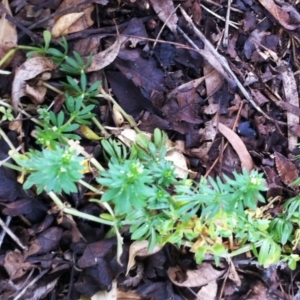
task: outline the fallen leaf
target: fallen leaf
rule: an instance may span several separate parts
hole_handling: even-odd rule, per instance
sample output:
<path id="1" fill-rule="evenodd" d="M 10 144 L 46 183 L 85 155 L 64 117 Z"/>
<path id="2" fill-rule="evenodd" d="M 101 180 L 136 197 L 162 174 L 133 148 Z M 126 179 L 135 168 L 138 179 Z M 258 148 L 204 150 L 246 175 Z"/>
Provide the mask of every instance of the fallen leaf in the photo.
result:
<path id="1" fill-rule="evenodd" d="M 214 269 L 210 263 L 205 263 L 205 262 L 199 265 L 198 265 L 196 270 L 188 270 L 184 276 L 186 276 L 186 280 L 182 281 L 179 281 L 178 278 L 182 278 L 183 277 L 182 270 L 179 266 L 169 268 L 167 273 L 168 273 L 169 278 L 172 282 L 174 284 L 177 286 L 184 287 L 199 287 L 205 285 L 206 285 L 211 282 L 214 281 L 224 274 L 226 270 L 218 270 Z"/>
<path id="2" fill-rule="evenodd" d="M 299 98 L 296 81 L 292 71 L 287 62 L 283 61 L 279 61 L 279 68 L 284 72 L 281 72 L 282 79 L 283 83 L 283 87 L 285 98 L 287 103 L 296 107 L 299 108 Z M 290 151 L 292 151 L 297 147 L 298 141 L 298 137 L 295 135 L 293 133 L 290 129 L 291 127 L 296 125 L 299 124 L 299 117 L 291 112 L 287 112 L 288 135 L 288 147 Z"/>
<path id="3" fill-rule="evenodd" d="M 217 296 L 218 286 L 216 280 L 212 280 L 214 281 L 211 281 L 206 285 L 201 288 L 197 294 L 197 295 L 200 299 L 211 300 L 215 300 Z"/>
<path id="4" fill-rule="evenodd" d="M 232 146 L 238 155 L 240 159 L 242 168 L 244 168 L 249 172 L 253 169 L 254 165 L 251 157 L 245 145 L 238 135 L 229 128 L 223 124 L 219 122 L 218 124 L 218 128 L 221 133 L 225 136 L 228 141 Z"/>
<path id="5" fill-rule="evenodd" d="M 73 24 L 81 17 L 84 15 L 84 12 L 80 12 L 78 13 L 72 13 L 64 15 L 57 20 L 54 25 L 51 31 L 51 34 L 53 38 L 56 38 L 61 36 L 66 35 L 69 33 L 69 27 Z"/>
<path id="6" fill-rule="evenodd" d="M 290 30 L 294 30 L 299 27 L 299 13 L 296 11 L 295 13 L 295 9 L 293 10 L 293 7 L 289 5 L 283 4 L 283 6 L 281 7 L 275 4 L 276 3 L 272 0 L 259 0 L 259 1 L 264 7 L 278 22 L 281 25 L 286 29 Z M 294 11 L 295 16 L 293 16 L 293 20 L 290 16 L 288 12 L 290 11 Z M 298 18 L 296 25 L 294 21 L 296 16 L 298 17 Z"/>
<path id="7" fill-rule="evenodd" d="M 103 51 L 93 56 L 93 60 L 91 64 L 85 71 L 87 72 L 91 72 L 100 70 L 104 68 L 113 62 L 117 56 L 119 52 L 123 39 L 120 39 L 119 34 L 117 34 L 116 41 L 109 47 Z"/>
<path id="8" fill-rule="evenodd" d="M 18 250 L 13 250 L 15 251 L 10 251 L 6 253 L 4 260 L 4 267 L 9 276 L 10 280 L 13 280 L 21 277 L 34 267 L 28 262 L 24 262 L 24 257 L 22 253 Z"/>
<path id="9" fill-rule="evenodd" d="M 158 245 L 155 245 L 153 250 L 149 252 L 148 250 L 149 242 L 145 240 L 146 241 L 135 241 L 130 245 L 129 252 L 129 256 L 127 268 L 126 275 L 127 276 L 132 267 L 136 264 L 135 259 L 136 256 L 142 257 L 146 257 L 154 254 L 155 253 L 156 253 L 162 249 L 162 247 Z"/>
<path id="10" fill-rule="evenodd" d="M 275 152 L 275 158 L 276 168 L 281 180 L 285 184 L 290 187 L 294 188 L 296 187 L 291 185 L 295 180 L 299 178 L 299 173 L 297 168 L 293 162 L 285 157 L 281 154 L 277 152 Z"/>
<path id="11" fill-rule="evenodd" d="M 99 140 L 102 138 L 99 136 L 91 129 L 86 125 L 82 124 L 84 125 L 80 125 L 79 130 L 80 128 L 80 131 L 84 138 L 91 140 Z"/>
<path id="12" fill-rule="evenodd" d="M 14 25 L 5 18 L 6 14 L 2 13 L 0 20 L 0 60 L 12 49 L 16 46 L 17 46 L 17 31 L 15 25 Z M 9 0 L 3 0 L 2 4 L 11 16 L 12 14 L 8 1 Z M 4 64 L 0 67 L 4 69 L 7 65 L 8 65 L 12 58 L 12 56 L 10 59 L 6 60 Z"/>
<path id="13" fill-rule="evenodd" d="M 12 104 L 15 114 L 17 113 L 20 100 L 22 96 L 26 95 L 26 87 L 27 81 L 34 78 L 38 75 L 45 72 L 55 70 L 55 66 L 52 61 L 45 57 L 41 57 L 37 57 L 29 58 L 17 69 L 12 85 Z"/>
<path id="14" fill-rule="evenodd" d="M 175 12 L 175 9 L 174 4 L 172 0 L 150 0 L 150 2 L 154 10 L 158 15 L 159 19 L 168 26 L 171 31 L 176 34 L 177 32 L 177 26 L 178 18 Z"/>

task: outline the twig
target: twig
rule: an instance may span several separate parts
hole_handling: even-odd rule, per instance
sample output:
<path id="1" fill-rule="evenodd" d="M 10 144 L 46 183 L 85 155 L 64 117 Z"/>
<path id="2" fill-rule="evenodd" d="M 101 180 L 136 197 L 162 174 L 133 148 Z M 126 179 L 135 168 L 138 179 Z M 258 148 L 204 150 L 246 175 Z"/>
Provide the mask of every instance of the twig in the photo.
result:
<path id="1" fill-rule="evenodd" d="M 0 250 L 5 236 L 6 234 L 5 230 L 2 230 L 1 234 L 0 232 Z M 5 225 L 8 227 L 12 219 L 12 218 L 11 216 L 7 216 L 6 220 Z"/>
<path id="2" fill-rule="evenodd" d="M 154 49 L 160 37 L 163 30 L 167 24 L 169 20 L 173 15 L 176 11 L 180 5 L 179 3 L 176 7 L 170 14 L 166 20 L 162 27 L 158 33 L 154 43 L 153 45 L 153 49 Z"/>
<path id="3" fill-rule="evenodd" d="M 28 288 L 32 286 L 41 278 L 50 270 L 48 269 L 47 269 L 43 271 L 27 285 L 24 289 L 20 291 L 18 295 L 14 298 L 14 300 L 18 300 L 19 299 L 24 295 Z M 33 273 L 33 270 L 32 271 Z"/>
<path id="4" fill-rule="evenodd" d="M 210 13 L 221 20 L 225 22 L 226 22 L 226 19 L 225 18 L 220 16 L 203 5 L 201 3 L 201 7 L 203 8 Z M 240 24 L 235 22 L 229 21 L 229 23 L 228 21 L 229 25 L 237 29 L 239 29 L 238 25 Z"/>
<path id="5" fill-rule="evenodd" d="M 232 0 L 228 0 L 228 4 L 226 16 L 225 26 L 223 40 L 223 47 L 227 48 L 228 47 L 228 43 L 229 27 L 230 18 L 231 4 Z"/>
<path id="6" fill-rule="evenodd" d="M 28 247 L 24 246 L 17 236 L 13 233 L 3 221 L 0 217 L 0 225 L 3 229 L 3 231 L 4 231 L 15 241 L 18 246 L 24 250 L 28 249 L 26 248 Z"/>
<path id="7" fill-rule="evenodd" d="M 251 104 L 256 110 L 262 114 L 268 119 L 276 123 L 271 117 L 270 117 L 256 104 L 251 96 L 248 91 L 247 91 L 231 69 L 226 59 L 216 51 L 212 44 L 206 38 L 203 34 L 193 23 L 192 19 L 190 18 L 182 7 L 180 7 L 182 14 L 186 20 L 192 27 L 195 33 L 202 41 L 207 48 L 216 58 L 220 63 L 224 69 L 233 79 L 240 90 L 244 96 Z M 183 32 L 181 28 L 178 25 L 178 31 Z M 196 49 L 200 50 L 196 45 Z M 230 80 L 229 83 L 231 84 Z"/>

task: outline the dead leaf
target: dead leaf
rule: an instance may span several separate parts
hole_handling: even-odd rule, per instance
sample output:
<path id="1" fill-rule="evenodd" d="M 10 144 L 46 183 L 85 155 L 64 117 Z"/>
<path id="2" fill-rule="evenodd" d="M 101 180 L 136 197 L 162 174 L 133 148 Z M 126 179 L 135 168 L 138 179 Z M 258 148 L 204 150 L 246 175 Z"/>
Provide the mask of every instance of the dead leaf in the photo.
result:
<path id="1" fill-rule="evenodd" d="M 289 9 L 291 12 L 292 6 L 288 5 L 284 5 L 283 7 L 277 6 L 273 0 L 259 0 L 259 1 L 264 7 L 278 22 L 281 25 L 286 29 L 290 30 L 294 30 L 299 27 L 299 21 L 298 24 L 295 24 L 294 19 L 296 19 L 293 15 L 293 19 L 293 21 L 288 13 Z M 298 21 L 299 19 L 299 12 L 298 14 L 296 10 L 295 16 L 298 16 Z"/>
<path id="2" fill-rule="evenodd" d="M 284 94 L 285 94 L 285 98 L 287 103 L 296 107 L 299 108 L 299 98 L 296 81 L 292 71 L 287 62 L 283 61 L 279 61 L 279 68 L 283 70 L 282 74 L 281 72 L 282 77 Z M 299 117 L 292 113 L 288 112 L 287 113 L 288 135 L 288 147 L 290 151 L 293 151 L 296 147 L 298 143 L 298 139 L 296 135 L 294 135 L 290 128 L 291 127 L 296 125 L 299 124 Z"/>
<path id="3" fill-rule="evenodd" d="M 174 284 L 181 287 L 199 287 L 207 284 L 214 281 L 224 274 L 226 270 L 221 270 L 221 271 L 214 269 L 210 263 L 205 263 L 205 262 L 199 265 L 198 265 L 196 270 L 188 270 L 184 275 L 187 279 L 183 281 L 179 281 L 178 278 L 182 278 L 183 277 L 182 270 L 179 266 L 169 268 L 168 270 L 168 274 L 169 278 L 172 282 Z"/>
<path id="4" fill-rule="evenodd" d="M 201 146 L 197 148 L 193 148 L 188 150 L 188 154 L 192 156 L 195 156 L 201 159 L 202 162 L 205 166 L 205 164 L 209 159 L 209 152 L 217 134 L 216 123 L 214 119 L 205 124 L 205 128 L 199 130 L 199 134 L 201 135 L 201 139 L 200 142 L 202 142 Z"/>
<path id="5" fill-rule="evenodd" d="M 219 122 L 218 124 L 218 128 L 221 133 L 225 136 L 228 141 L 232 146 L 238 155 L 240 159 L 242 168 L 244 168 L 249 172 L 253 169 L 254 165 L 251 157 L 245 145 L 238 135 L 229 128 L 223 124 Z"/>
<path id="6" fill-rule="evenodd" d="M 28 262 L 24 262 L 24 257 L 22 253 L 18 250 L 14 250 L 16 251 L 11 251 L 6 253 L 4 261 L 4 267 L 9 276 L 10 280 L 13 280 L 22 277 L 23 275 L 27 273 L 27 271 L 32 269 L 34 267 Z"/>
<path id="7" fill-rule="evenodd" d="M 175 9 L 174 4 L 172 0 L 150 0 L 150 2 L 154 10 L 158 15 L 159 19 L 168 26 L 171 31 L 175 34 L 177 33 L 177 26 L 178 18 L 175 12 Z"/>
<path id="8" fill-rule="evenodd" d="M 285 157 L 281 154 L 277 152 L 275 152 L 275 158 L 276 168 L 281 180 L 285 184 L 290 187 L 294 188 L 296 187 L 291 184 L 299 177 L 299 173 L 297 168 L 293 162 Z"/>
<path id="9" fill-rule="evenodd" d="M 206 285 L 201 288 L 197 294 L 197 295 L 200 299 L 211 300 L 215 300 L 217 295 L 218 287 L 216 280 L 213 280 Z"/>
<path id="10" fill-rule="evenodd" d="M 121 45 L 123 41 L 124 40 L 119 37 L 119 34 L 117 34 L 117 37 L 115 42 L 109 47 L 103 51 L 93 56 L 93 60 L 91 64 L 86 70 L 86 72 L 91 72 L 100 70 L 104 68 L 113 62 L 117 56 L 119 52 Z"/>
<path id="11" fill-rule="evenodd" d="M 51 34 L 53 38 L 56 38 L 61 36 L 66 35 L 69 33 L 69 27 L 73 24 L 81 17 L 84 15 L 84 12 L 80 12 L 78 13 L 72 13 L 64 15 L 57 20 L 54 25 L 51 31 Z"/>
<path id="12" fill-rule="evenodd" d="M 56 37 L 72 33 L 79 32 L 88 28 L 92 26 L 94 22 L 91 17 L 91 15 L 94 9 L 94 5 L 90 4 L 82 5 L 80 7 L 80 13 L 76 9 L 78 5 L 78 0 L 64 0 L 60 5 L 57 10 L 58 11 L 65 9 L 69 7 L 74 7 L 69 13 L 60 17 L 55 20 L 56 22 L 52 30 L 52 36 Z"/>
<path id="13" fill-rule="evenodd" d="M 127 276 L 131 268 L 136 264 L 135 259 L 136 256 L 142 257 L 146 257 L 154 254 L 162 249 L 162 247 L 158 245 L 155 245 L 153 250 L 149 252 L 148 250 L 149 242 L 145 240 L 146 241 L 135 241 L 130 245 L 129 252 L 129 256 L 127 268 L 126 275 Z"/>
<path id="14" fill-rule="evenodd" d="M 48 71 L 52 71 L 55 67 L 54 63 L 46 57 L 34 57 L 27 60 L 17 69 L 12 85 L 12 104 L 15 114 L 17 113 L 20 100 L 22 96 L 26 95 L 26 87 L 27 81 L 34 78 L 38 75 Z"/>
<path id="15" fill-rule="evenodd" d="M 2 59 L 9 51 L 10 50 L 17 46 L 17 33 L 15 25 L 14 25 L 5 18 L 6 13 L 2 13 L 0 20 L 0 59 Z M 3 0 L 2 4 L 7 11 L 8 11 L 11 16 L 12 14 L 8 1 L 9 0 Z M 12 58 L 12 56 L 10 59 L 6 61 L 4 65 L 1 66 L 3 69 L 8 65 Z"/>

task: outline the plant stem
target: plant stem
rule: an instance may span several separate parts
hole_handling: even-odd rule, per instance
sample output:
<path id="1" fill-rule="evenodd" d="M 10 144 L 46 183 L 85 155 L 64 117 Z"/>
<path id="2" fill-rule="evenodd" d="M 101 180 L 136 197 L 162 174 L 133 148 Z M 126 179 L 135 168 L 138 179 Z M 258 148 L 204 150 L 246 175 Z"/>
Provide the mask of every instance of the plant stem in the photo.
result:
<path id="1" fill-rule="evenodd" d="M 2 165 L 9 168 L 19 172 L 23 172 L 24 171 L 23 168 L 7 162 L 2 162 L 4 161 L 0 162 L 0 166 Z"/>
<path id="2" fill-rule="evenodd" d="M 0 67 L 12 56 L 14 55 L 17 50 L 17 48 L 13 48 L 15 49 L 12 49 L 4 55 L 4 56 L 0 61 Z"/>
<path id="3" fill-rule="evenodd" d="M 92 221 L 106 225 L 110 226 L 114 226 L 116 224 L 115 223 L 101 218 L 99 217 L 93 216 L 79 211 L 74 208 L 68 207 L 65 206 L 62 201 L 58 198 L 56 194 L 52 192 L 49 192 L 48 194 L 49 196 L 54 202 L 58 207 L 60 209 L 65 213 L 88 220 Z"/>
<path id="4" fill-rule="evenodd" d="M 97 96 L 105 99 L 108 101 L 112 102 L 115 106 L 120 112 L 123 116 L 128 122 L 135 130 L 137 133 L 141 133 L 142 132 L 138 129 L 137 125 L 132 119 L 123 109 L 114 98 L 107 93 L 105 91 L 102 87 L 101 85 L 100 88 L 100 94 Z"/>

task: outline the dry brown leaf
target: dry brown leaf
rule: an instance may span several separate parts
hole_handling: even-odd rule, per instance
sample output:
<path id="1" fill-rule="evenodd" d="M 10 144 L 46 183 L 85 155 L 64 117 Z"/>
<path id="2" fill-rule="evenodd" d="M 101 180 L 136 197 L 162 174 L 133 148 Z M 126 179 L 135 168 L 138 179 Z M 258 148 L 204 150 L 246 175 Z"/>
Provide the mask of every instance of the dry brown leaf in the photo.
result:
<path id="1" fill-rule="evenodd" d="M 119 34 L 117 34 L 117 37 L 115 42 L 109 47 L 103 51 L 93 56 L 93 60 L 91 64 L 86 70 L 86 72 L 91 72 L 100 70 L 104 68 L 114 61 L 118 54 L 122 43 L 124 40 L 119 37 Z"/>
<path id="2" fill-rule="evenodd" d="M 46 57 L 34 57 L 25 61 L 16 71 L 12 86 L 12 104 L 15 114 L 16 114 L 18 110 L 18 106 L 20 102 L 20 98 L 26 94 L 26 87 L 27 81 L 34 78 L 40 74 L 46 72 L 52 71 L 55 67 L 54 63 Z"/>
<path id="3" fill-rule="evenodd" d="M 188 150 L 187 153 L 192 156 L 195 156 L 201 159 L 202 164 L 205 165 L 206 163 L 209 159 L 209 151 L 215 139 L 217 132 L 215 119 L 214 119 L 204 124 L 206 125 L 204 129 L 200 129 L 199 132 L 201 136 L 201 138 L 200 142 L 202 142 L 201 146 L 198 148 L 193 148 Z"/>
<path id="4" fill-rule="evenodd" d="M 213 280 L 206 285 L 201 288 L 197 294 L 197 295 L 200 299 L 211 300 L 215 300 L 217 296 L 218 286 L 216 280 Z"/>
<path id="5" fill-rule="evenodd" d="M 222 123 L 218 123 L 218 128 L 221 133 L 225 136 L 228 141 L 232 146 L 238 155 L 240 159 L 242 168 L 245 168 L 249 173 L 253 168 L 254 164 L 252 159 L 245 145 L 238 135 L 233 131 Z"/>
<path id="6" fill-rule="evenodd" d="M 181 287 L 199 287 L 207 284 L 214 281 L 224 274 L 226 270 L 218 270 L 214 269 L 210 263 L 205 263 L 205 262 L 199 265 L 198 265 L 196 270 L 188 270 L 185 275 L 187 279 L 184 281 L 178 281 L 178 278 L 183 278 L 182 269 L 178 266 L 169 268 L 167 273 L 168 273 L 169 278 L 172 282 L 174 284 Z"/>
<path id="7" fill-rule="evenodd" d="M 148 250 L 149 242 L 145 240 L 146 241 L 135 241 L 130 245 L 129 252 L 129 258 L 127 267 L 126 276 L 127 276 L 130 270 L 135 264 L 135 258 L 136 256 L 145 257 L 152 255 L 156 253 L 162 249 L 162 247 L 158 245 L 155 245 L 154 249 L 150 252 Z"/>
<path id="8" fill-rule="evenodd" d="M 281 154 L 277 152 L 275 152 L 275 158 L 276 168 L 282 182 L 288 186 L 294 188 L 296 187 L 291 184 L 299 177 L 299 173 L 297 168 L 293 162 L 285 157 Z"/>
<path id="9" fill-rule="evenodd" d="M 10 22 L 5 18 L 4 12 L 1 16 L 0 21 L 0 59 L 2 59 L 5 55 L 7 53 L 13 48 L 18 45 L 17 44 L 17 34 L 16 27 Z M 3 5 L 10 14 L 11 15 L 12 14 L 9 5 L 8 0 L 3 0 L 2 3 Z M 4 65 L 1 66 L 1 68 L 5 68 L 9 63 L 12 58 L 11 56 L 10 60 L 7 60 Z"/>
<path id="10" fill-rule="evenodd" d="M 278 22 L 281 25 L 286 29 L 291 30 L 293 30 L 299 27 L 299 24 L 295 24 L 291 18 L 288 12 L 288 10 L 292 9 L 292 7 L 288 7 L 288 5 L 281 7 L 275 4 L 276 3 L 272 0 L 259 0 L 259 1 L 265 8 Z"/>
<path id="11" fill-rule="evenodd" d="M 56 38 L 65 35 L 69 33 L 69 29 L 71 25 L 75 23 L 78 19 L 84 15 L 84 12 L 79 12 L 81 13 L 72 13 L 64 15 L 57 20 L 54 25 L 51 31 L 51 34 L 53 38 Z M 79 31 L 82 29 L 78 30 Z"/>
<path id="12" fill-rule="evenodd" d="M 299 108 L 299 97 L 297 89 L 297 86 L 293 72 L 288 65 L 288 63 L 280 60 L 279 64 L 279 68 L 284 72 L 281 72 L 282 79 L 283 83 L 283 88 L 285 96 L 287 103 Z M 289 130 L 288 131 L 288 150 L 293 151 L 296 147 L 298 143 L 298 137 L 295 135 L 293 133 L 290 129 L 291 127 L 296 125 L 299 124 L 299 117 L 293 113 L 287 112 L 287 122 Z"/>
<path id="13" fill-rule="evenodd" d="M 80 10 L 78 13 L 78 0 L 64 0 L 60 5 L 57 10 L 58 11 L 71 7 L 74 7 L 68 14 L 61 17 L 55 19 L 56 23 L 55 26 L 59 25 L 56 25 L 58 21 L 61 22 L 60 27 L 66 30 L 59 30 L 54 34 L 59 34 L 58 36 L 81 31 L 86 29 L 93 25 L 94 21 L 92 20 L 91 15 L 94 9 L 94 5 L 92 4 L 80 5 Z M 71 19 L 73 15 L 74 19 Z"/>
<path id="14" fill-rule="evenodd" d="M 158 15 L 159 19 L 168 26 L 171 31 L 176 34 L 177 32 L 177 26 L 178 18 L 175 12 L 175 9 L 174 4 L 172 0 L 150 0 L 150 2 L 154 10 Z"/>

